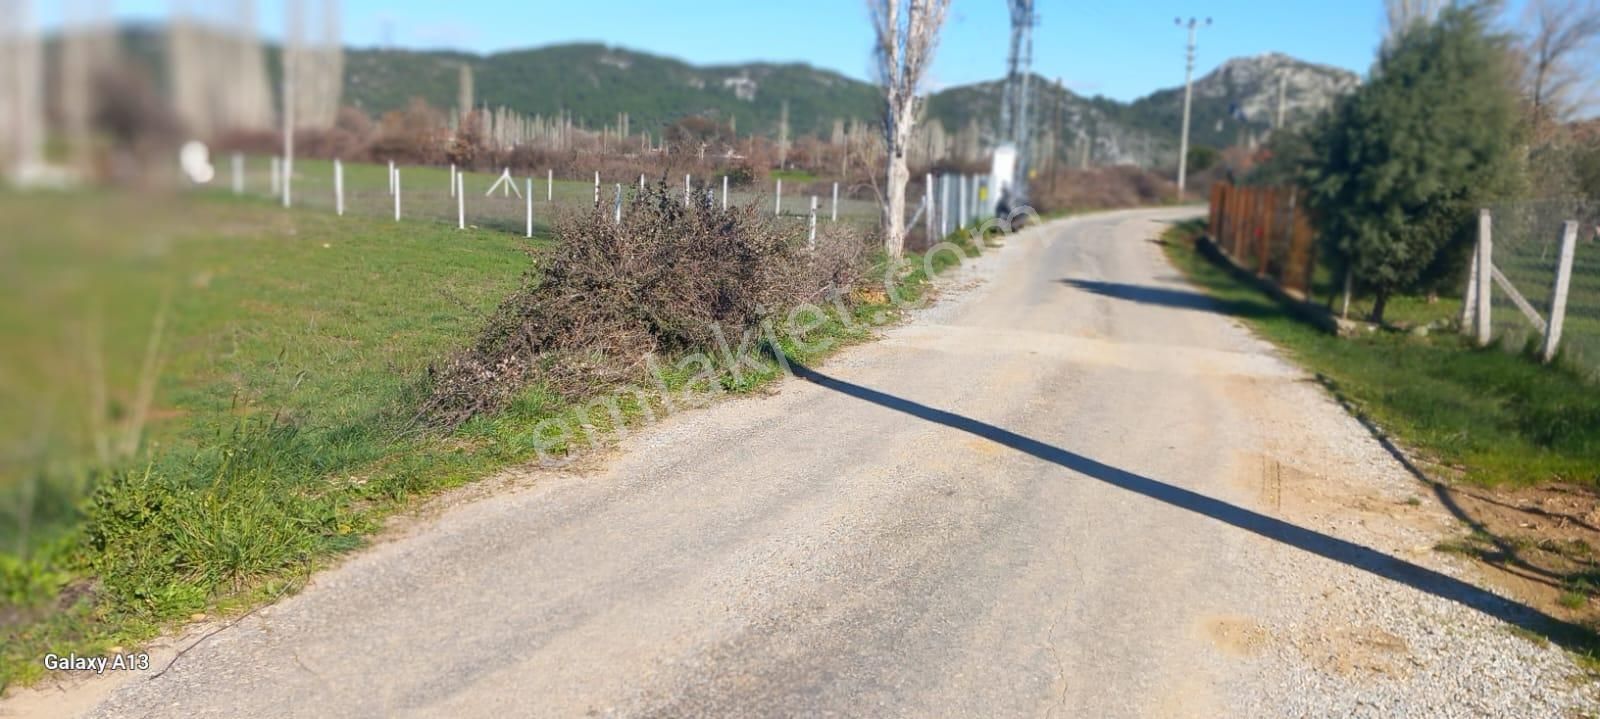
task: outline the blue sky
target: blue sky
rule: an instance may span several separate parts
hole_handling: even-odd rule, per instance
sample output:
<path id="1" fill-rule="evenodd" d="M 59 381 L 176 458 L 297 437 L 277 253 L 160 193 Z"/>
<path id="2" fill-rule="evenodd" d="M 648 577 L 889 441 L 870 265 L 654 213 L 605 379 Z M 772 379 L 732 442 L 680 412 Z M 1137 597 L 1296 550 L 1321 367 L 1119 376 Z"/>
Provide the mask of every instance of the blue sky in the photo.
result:
<path id="1" fill-rule="evenodd" d="M 391 42 L 408 47 L 462 49 L 480 53 L 576 41 L 598 41 L 705 64 L 754 60 L 801 61 L 863 79 L 868 78 L 871 35 L 863 0 L 809 0 L 799 4 L 764 0 L 454 0 L 342 0 L 342 33 L 347 44 L 366 47 Z M 1211 0 L 1202 3 L 1189 0 L 1038 0 L 1039 23 L 1035 31 L 1035 70 L 1048 77 L 1060 77 L 1076 91 L 1126 100 L 1181 83 L 1184 32 L 1172 24 L 1175 17 L 1210 16 L 1215 23 L 1200 32 L 1197 72 L 1204 73 L 1230 57 L 1276 51 L 1365 73 L 1382 30 L 1382 0 Z M 934 88 L 996 78 L 1004 71 L 1008 24 L 1005 0 L 954 0 L 929 82 Z M 173 0 L 121 0 L 113 4 L 120 18 L 160 19 L 169 13 Z M 283 24 L 283 0 L 256 0 L 264 32 L 278 36 Z M 48 25 L 59 22 L 59 9 L 41 8 L 39 20 Z"/>

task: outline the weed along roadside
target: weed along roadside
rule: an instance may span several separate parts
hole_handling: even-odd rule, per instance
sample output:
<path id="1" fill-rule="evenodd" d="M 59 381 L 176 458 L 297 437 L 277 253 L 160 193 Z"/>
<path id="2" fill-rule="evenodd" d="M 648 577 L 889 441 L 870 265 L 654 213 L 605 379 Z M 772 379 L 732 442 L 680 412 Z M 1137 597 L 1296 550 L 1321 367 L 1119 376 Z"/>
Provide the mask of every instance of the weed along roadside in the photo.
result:
<path id="1" fill-rule="evenodd" d="M 1421 492 L 1435 496 L 1460 524 L 1461 538 L 1443 543 L 1437 548 L 1477 558 L 1488 575 L 1500 588 L 1559 618 L 1594 632 L 1600 626 L 1599 593 L 1600 559 L 1591 548 L 1600 547 L 1600 494 L 1600 390 L 1580 368 L 1542 364 L 1536 353 L 1493 345 L 1481 348 L 1457 332 L 1420 333 L 1391 329 L 1365 330 L 1343 338 L 1304 318 L 1290 299 L 1273 298 L 1214 253 L 1209 258 L 1195 245 L 1205 228 L 1197 221 L 1177 224 L 1164 234 L 1162 247 L 1168 259 L 1191 282 L 1206 290 L 1223 310 L 1278 347 L 1308 371 L 1414 474 Z M 1390 307 L 1421 306 L 1416 298 L 1395 297 Z M 1580 644 L 1600 647 L 1593 635 Z"/>
<path id="2" fill-rule="evenodd" d="M 305 210 L 279 214 L 226 198 L 199 199 L 190 212 L 214 213 L 250 230 L 238 252 L 270 254 L 274 260 L 246 278 L 224 267 L 242 256 L 214 254 L 215 240 L 200 237 L 172 249 L 168 274 L 191 282 L 206 272 L 227 303 L 174 291 L 165 367 L 209 366 L 214 382 L 164 389 L 185 410 L 152 431 L 151 450 L 84 473 L 85 495 L 52 514 L 49 532 L 18 533 L 19 551 L 0 556 L 6 610 L 0 682 L 23 685 L 44 676 L 43 655 L 96 655 L 131 647 L 191 619 L 227 620 L 298 589 L 312 574 L 361 545 L 416 501 L 520 463 L 564 464 L 658 418 L 757 389 L 872 333 L 932 299 L 931 278 L 996 244 L 975 239 L 1005 231 L 995 223 L 960 229 L 927 251 L 892 261 L 872 253 L 867 239 L 843 226 L 819 231 L 815 250 L 807 249 L 805 229 L 771 220 L 763 201 L 724 209 L 710 199 L 687 206 L 663 186 L 639 194 L 619 225 L 609 207 L 557 217 L 552 237 L 526 242 L 491 231 L 461 237 L 446 227 L 346 218 L 338 222 Z M 364 301 L 352 291 L 378 272 L 396 278 L 429 266 L 427 280 L 381 283 L 391 294 Z M 237 305 L 254 309 L 264 318 L 248 335 L 214 311 Z M 215 373 L 249 377 L 252 391 L 240 394 Z M 474 283 L 492 254 L 494 281 Z M 232 348 L 217 367 L 216 337 Z"/>

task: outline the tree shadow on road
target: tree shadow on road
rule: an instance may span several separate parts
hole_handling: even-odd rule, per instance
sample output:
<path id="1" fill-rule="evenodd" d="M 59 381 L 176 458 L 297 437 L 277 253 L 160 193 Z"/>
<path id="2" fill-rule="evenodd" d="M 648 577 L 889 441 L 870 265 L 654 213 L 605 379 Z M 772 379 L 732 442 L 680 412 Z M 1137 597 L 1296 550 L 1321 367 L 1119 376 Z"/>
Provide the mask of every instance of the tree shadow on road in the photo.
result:
<path id="1" fill-rule="evenodd" d="M 1245 317 L 1261 317 L 1283 314 L 1272 307 L 1256 302 L 1220 299 L 1198 291 L 1155 287 L 1144 285 L 1069 278 L 1058 280 L 1062 284 L 1105 297 L 1157 306 L 1219 313 L 1227 315 Z"/>
<path id="2" fill-rule="evenodd" d="M 1580 627 L 1451 576 L 1353 542 L 1328 535 L 1198 493 L 1114 467 L 1058 447 L 976 420 L 824 375 L 797 363 L 792 364 L 795 375 L 818 385 L 893 410 L 981 437 L 1113 486 L 1207 517 L 1219 522 L 1469 607 L 1510 625 L 1539 634 L 1568 649 L 1591 654 L 1595 651 L 1593 636 Z"/>

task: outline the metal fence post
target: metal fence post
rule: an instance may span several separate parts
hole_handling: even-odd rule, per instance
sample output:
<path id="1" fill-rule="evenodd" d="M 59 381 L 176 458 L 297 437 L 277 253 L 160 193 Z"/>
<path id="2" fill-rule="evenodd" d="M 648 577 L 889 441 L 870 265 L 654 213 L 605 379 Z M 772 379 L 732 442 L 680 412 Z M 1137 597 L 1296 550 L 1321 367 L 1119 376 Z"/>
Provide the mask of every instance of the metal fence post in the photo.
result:
<path id="1" fill-rule="evenodd" d="M 1475 340 L 1479 346 L 1488 345 L 1492 338 L 1491 311 L 1491 278 L 1493 274 L 1492 249 L 1492 216 L 1487 208 L 1479 209 L 1477 260 L 1478 272 L 1475 279 L 1477 284 L 1475 308 Z"/>
<path id="2" fill-rule="evenodd" d="M 1559 347 L 1569 291 L 1577 237 L 1578 225 L 1577 221 L 1566 221 L 1564 227 L 1549 316 L 1549 322 L 1542 349 L 1542 360 L 1547 363 L 1554 359 Z"/>

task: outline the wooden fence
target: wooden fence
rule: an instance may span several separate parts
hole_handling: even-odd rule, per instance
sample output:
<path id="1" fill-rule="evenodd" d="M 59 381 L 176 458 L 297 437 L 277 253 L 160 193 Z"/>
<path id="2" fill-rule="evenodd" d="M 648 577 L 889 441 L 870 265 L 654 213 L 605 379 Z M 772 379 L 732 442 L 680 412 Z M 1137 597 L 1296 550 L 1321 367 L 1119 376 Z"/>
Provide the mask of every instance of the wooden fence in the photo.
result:
<path id="1" fill-rule="evenodd" d="M 1297 190 L 1293 188 L 1265 187 L 1240 187 L 1218 182 L 1211 188 L 1209 234 L 1218 247 L 1240 266 L 1272 279 L 1282 288 L 1297 293 L 1303 298 L 1310 298 L 1316 260 L 1314 233 Z"/>

